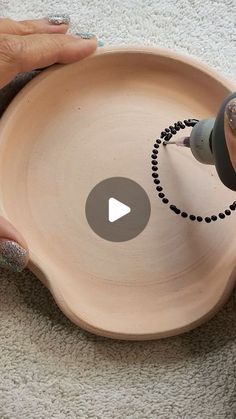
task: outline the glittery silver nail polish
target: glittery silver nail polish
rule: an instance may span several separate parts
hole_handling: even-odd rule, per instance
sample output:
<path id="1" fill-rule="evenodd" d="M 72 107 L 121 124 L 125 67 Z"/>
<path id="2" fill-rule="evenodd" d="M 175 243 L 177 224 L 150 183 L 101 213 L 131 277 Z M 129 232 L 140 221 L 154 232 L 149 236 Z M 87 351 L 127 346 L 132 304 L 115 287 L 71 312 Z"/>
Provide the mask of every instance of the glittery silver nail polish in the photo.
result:
<path id="1" fill-rule="evenodd" d="M 79 33 L 76 33 L 76 35 L 81 37 L 82 39 L 89 40 L 97 37 L 95 36 L 97 35 L 87 32 L 83 32 Z"/>
<path id="2" fill-rule="evenodd" d="M 10 269 L 16 272 L 20 272 L 26 267 L 28 260 L 28 251 L 25 249 L 20 245 L 14 241 L 7 239 L 0 239 L 0 265 L 1 267 Z"/>
<path id="3" fill-rule="evenodd" d="M 70 21 L 70 17 L 69 15 L 65 13 L 65 14 L 56 13 L 54 14 L 50 14 L 47 16 L 48 22 L 54 25 L 58 25 L 65 24 L 69 25 Z"/>
<path id="4" fill-rule="evenodd" d="M 76 35 L 85 40 L 88 40 L 93 39 L 98 37 L 94 34 L 87 32 L 84 32 L 80 33 L 76 33 Z M 102 47 L 104 46 L 104 42 L 100 40 L 97 40 L 97 43 L 98 47 Z"/>
<path id="5" fill-rule="evenodd" d="M 229 124 L 232 129 L 232 130 L 236 131 L 236 99 L 233 99 L 227 104 L 226 109 L 226 113 L 228 118 Z"/>

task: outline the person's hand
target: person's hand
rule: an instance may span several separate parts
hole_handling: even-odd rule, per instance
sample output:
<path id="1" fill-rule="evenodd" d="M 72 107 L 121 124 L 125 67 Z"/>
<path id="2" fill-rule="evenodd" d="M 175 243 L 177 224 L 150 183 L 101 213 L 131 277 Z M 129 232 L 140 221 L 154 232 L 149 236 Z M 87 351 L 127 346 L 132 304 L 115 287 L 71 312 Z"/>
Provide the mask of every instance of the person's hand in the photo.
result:
<path id="1" fill-rule="evenodd" d="M 10 82 L 18 73 L 30 71 L 34 69 L 46 67 L 55 63 L 60 63 L 64 64 L 74 62 L 86 57 L 94 52 L 97 46 L 97 41 L 95 37 L 91 39 L 83 39 L 78 35 L 71 35 L 67 34 L 69 19 L 67 16 L 62 17 L 58 16 L 52 16 L 48 19 L 17 21 L 6 19 L 0 19 L 0 88 Z"/>
<path id="2" fill-rule="evenodd" d="M 233 99 L 227 104 L 225 112 L 225 124 L 224 122 L 225 135 L 228 148 L 231 161 L 235 171 L 236 171 L 236 99 Z"/>
<path id="3" fill-rule="evenodd" d="M 0 89 L 7 84 L 19 73 L 46 67 L 56 63 L 61 63 L 63 64 L 75 62 L 90 55 L 96 50 L 97 44 L 96 38 L 89 34 L 73 35 L 66 34 L 69 27 L 69 17 L 66 15 L 52 15 L 47 18 L 36 20 L 16 21 L 9 19 L 0 19 Z M 24 239 L 10 223 L 2 217 L 0 217 L 0 266 L 20 272 L 27 266 L 29 255 L 27 245 Z"/>

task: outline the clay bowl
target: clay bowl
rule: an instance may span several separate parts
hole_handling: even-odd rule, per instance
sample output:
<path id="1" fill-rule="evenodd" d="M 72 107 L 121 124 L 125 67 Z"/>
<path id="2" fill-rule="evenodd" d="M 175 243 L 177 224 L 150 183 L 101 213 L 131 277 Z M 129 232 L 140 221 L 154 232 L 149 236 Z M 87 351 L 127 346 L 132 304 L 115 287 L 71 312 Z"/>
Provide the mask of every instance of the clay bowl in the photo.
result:
<path id="1" fill-rule="evenodd" d="M 2 215 L 11 221 L 26 239 L 30 250 L 30 268 L 50 290 L 60 308 L 73 322 L 90 331 L 109 337 L 127 339 L 149 339 L 175 335 L 193 328 L 213 316 L 229 295 L 234 285 L 236 260 L 236 211 L 223 219 L 209 224 L 194 222 L 177 215 L 158 197 L 151 171 L 151 155 L 154 143 L 164 128 L 177 121 L 187 118 L 205 118 L 215 115 L 223 98 L 236 88 L 214 72 L 188 58 L 163 50 L 135 48 L 106 49 L 79 63 L 66 66 L 55 66 L 45 71 L 28 84 L 17 96 L 3 116 L 0 125 L 0 195 Z M 125 177 L 134 180 L 146 190 L 151 204 L 151 216 L 148 224 L 141 234 L 129 241 L 116 243 L 105 240 L 96 235 L 88 225 L 85 214 L 85 203 L 92 188 L 102 180 L 115 176 Z M 161 146 L 159 154 L 159 172 L 169 199 L 188 213 L 217 214 L 235 200 L 235 194 L 220 183 L 214 167 L 201 165 L 193 159 L 188 149 Z"/>

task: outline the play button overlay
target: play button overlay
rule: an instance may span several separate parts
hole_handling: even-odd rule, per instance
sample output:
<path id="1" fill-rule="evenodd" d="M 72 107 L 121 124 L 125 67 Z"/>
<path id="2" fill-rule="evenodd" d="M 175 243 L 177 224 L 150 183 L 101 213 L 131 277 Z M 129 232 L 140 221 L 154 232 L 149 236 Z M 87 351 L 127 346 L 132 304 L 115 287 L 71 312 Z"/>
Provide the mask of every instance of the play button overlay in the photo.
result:
<path id="1" fill-rule="evenodd" d="M 114 198 L 109 198 L 109 203 L 108 218 L 110 222 L 114 222 L 118 220 L 131 212 L 131 208 Z"/>
<path id="2" fill-rule="evenodd" d="M 144 229 L 149 221 L 151 209 L 150 202 L 146 192 L 138 183 L 130 179 L 122 177 L 113 177 L 104 180 L 96 185 L 91 191 L 88 196 L 85 207 L 86 217 L 89 225 L 95 234 L 106 240 L 114 242 L 121 242 L 131 240 L 140 234 Z"/>

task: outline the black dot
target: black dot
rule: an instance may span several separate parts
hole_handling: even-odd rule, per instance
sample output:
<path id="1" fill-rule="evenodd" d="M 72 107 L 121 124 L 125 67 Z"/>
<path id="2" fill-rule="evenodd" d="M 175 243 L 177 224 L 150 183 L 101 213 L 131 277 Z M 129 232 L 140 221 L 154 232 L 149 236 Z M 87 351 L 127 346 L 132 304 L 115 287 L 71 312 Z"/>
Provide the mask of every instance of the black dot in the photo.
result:
<path id="1" fill-rule="evenodd" d="M 165 196 L 165 194 L 164 193 L 160 193 L 157 195 L 161 198 L 164 198 Z"/>
<path id="2" fill-rule="evenodd" d="M 162 131 L 160 137 L 163 138 L 168 134 L 164 131 Z"/>
<path id="3" fill-rule="evenodd" d="M 171 204 L 170 207 L 171 210 L 177 214 L 180 214 L 181 211 L 174 205 Z"/>
<path id="4" fill-rule="evenodd" d="M 161 144 L 161 140 L 159 139 L 156 140 L 157 145 L 160 144 Z"/>
<path id="5" fill-rule="evenodd" d="M 200 216 L 197 216 L 197 220 L 198 222 L 202 222 L 203 220 L 204 219 Z"/>
<path id="6" fill-rule="evenodd" d="M 189 127 L 192 125 L 191 121 L 189 120 L 185 120 L 183 121 L 186 126 Z"/>
<path id="7" fill-rule="evenodd" d="M 166 204 L 170 201 L 166 198 L 163 198 L 162 201 L 165 205 Z"/>
<path id="8" fill-rule="evenodd" d="M 175 130 L 178 131 L 180 130 L 180 128 L 177 124 L 176 122 L 174 125 Z"/>
<path id="9" fill-rule="evenodd" d="M 171 129 L 167 128 L 164 130 L 168 133 L 171 131 L 169 130 Z"/>
<path id="10" fill-rule="evenodd" d="M 225 210 L 225 213 L 228 217 L 231 213 L 231 211 L 229 210 Z"/>
<path id="11" fill-rule="evenodd" d="M 223 213 L 219 213 L 219 217 L 220 219 L 224 219 L 225 218 L 225 214 Z"/>
<path id="12" fill-rule="evenodd" d="M 191 221 L 192 219 L 192 221 L 196 220 L 196 216 L 191 214 L 189 217 Z"/>
<path id="13" fill-rule="evenodd" d="M 154 178 L 158 178 L 158 174 L 157 173 L 153 173 L 152 176 Z"/>
<path id="14" fill-rule="evenodd" d="M 170 133 L 166 135 L 165 140 L 165 141 L 169 141 L 172 137 L 172 134 Z"/>
<path id="15" fill-rule="evenodd" d="M 164 189 L 160 186 L 157 186 L 156 189 L 156 190 L 160 192 Z"/>
<path id="16" fill-rule="evenodd" d="M 184 123 L 182 121 L 178 121 L 177 124 L 180 128 L 184 129 L 185 127 Z"/>
<path id="17" fill-rule="evenodd" d="M 209 217 L 205 217 L 205 221 L 206 223 L 210 223 L 211 222 L 211 218 Z"/>
<path id="18" fill-rule="evenodd" d="M 157 156 L 154 154 L 152 154 L 151 157 L 153 159 L 157 159 Z"/>
<path id="19" fill-rule="evenodd" d="M 233 211 L 236 209 L 236 208 L 235 204 L 232 204 L 228 207 Z"/>
<path id="20" fill-rule="evenodd" d="M 185 120 L 183 121 L 186 126 L 188 124 L 191 123 L 191 120 L 189 119 L 187 120 Z"/>
<path id="21" fill-rule="evenodd" d="M 152 164 L 155 165 L 157 165 L 158 164 L 156 160 L 152 160 Z"/>
<path id="22" fill-rule="evenodd" d="M 173 127 L 171 130 L 172 135 L 175 135 L 176 133 L 176 131 Z"/>
<path id="23" fill-rule="evenodd" d="M 153 148 L 152 153 L 157 154 L 158 154 L 158 152 L 155 148 L 154 150 Z"/>
<path id="24" fill-rule="evenodd" d="M 160 145 L 154 144 L 154 148 L 156 148 L 156 149 L 160 147 L 158 146 Z"/>
<path id="25" fill-rule="evenodd" d="M 189 215 L 185 212 L 182 212 L 181 215 L 183 218 L 187 218 L 188 216 Z"/>
<path id="26" fill-rule="evenodd" d="M 159 179 L 155 179 L 154 182 L 156 184 L 160 184 L 160 180 Z M 157 174 L 157 176 L 158 176 L 158 175 Z"/>
<path id="27" fill-rule="evenodd" d="M 216 221 L 217 220 L 217 216 L 216 215 L 212 215 L 211 218 L 212 221 Z"/>
<path id="28" fill-rule="evenodd" d="M 155 171 L 159 170 L 158 169 L 156 166 L 152 166 L 152 170 Z"/>

